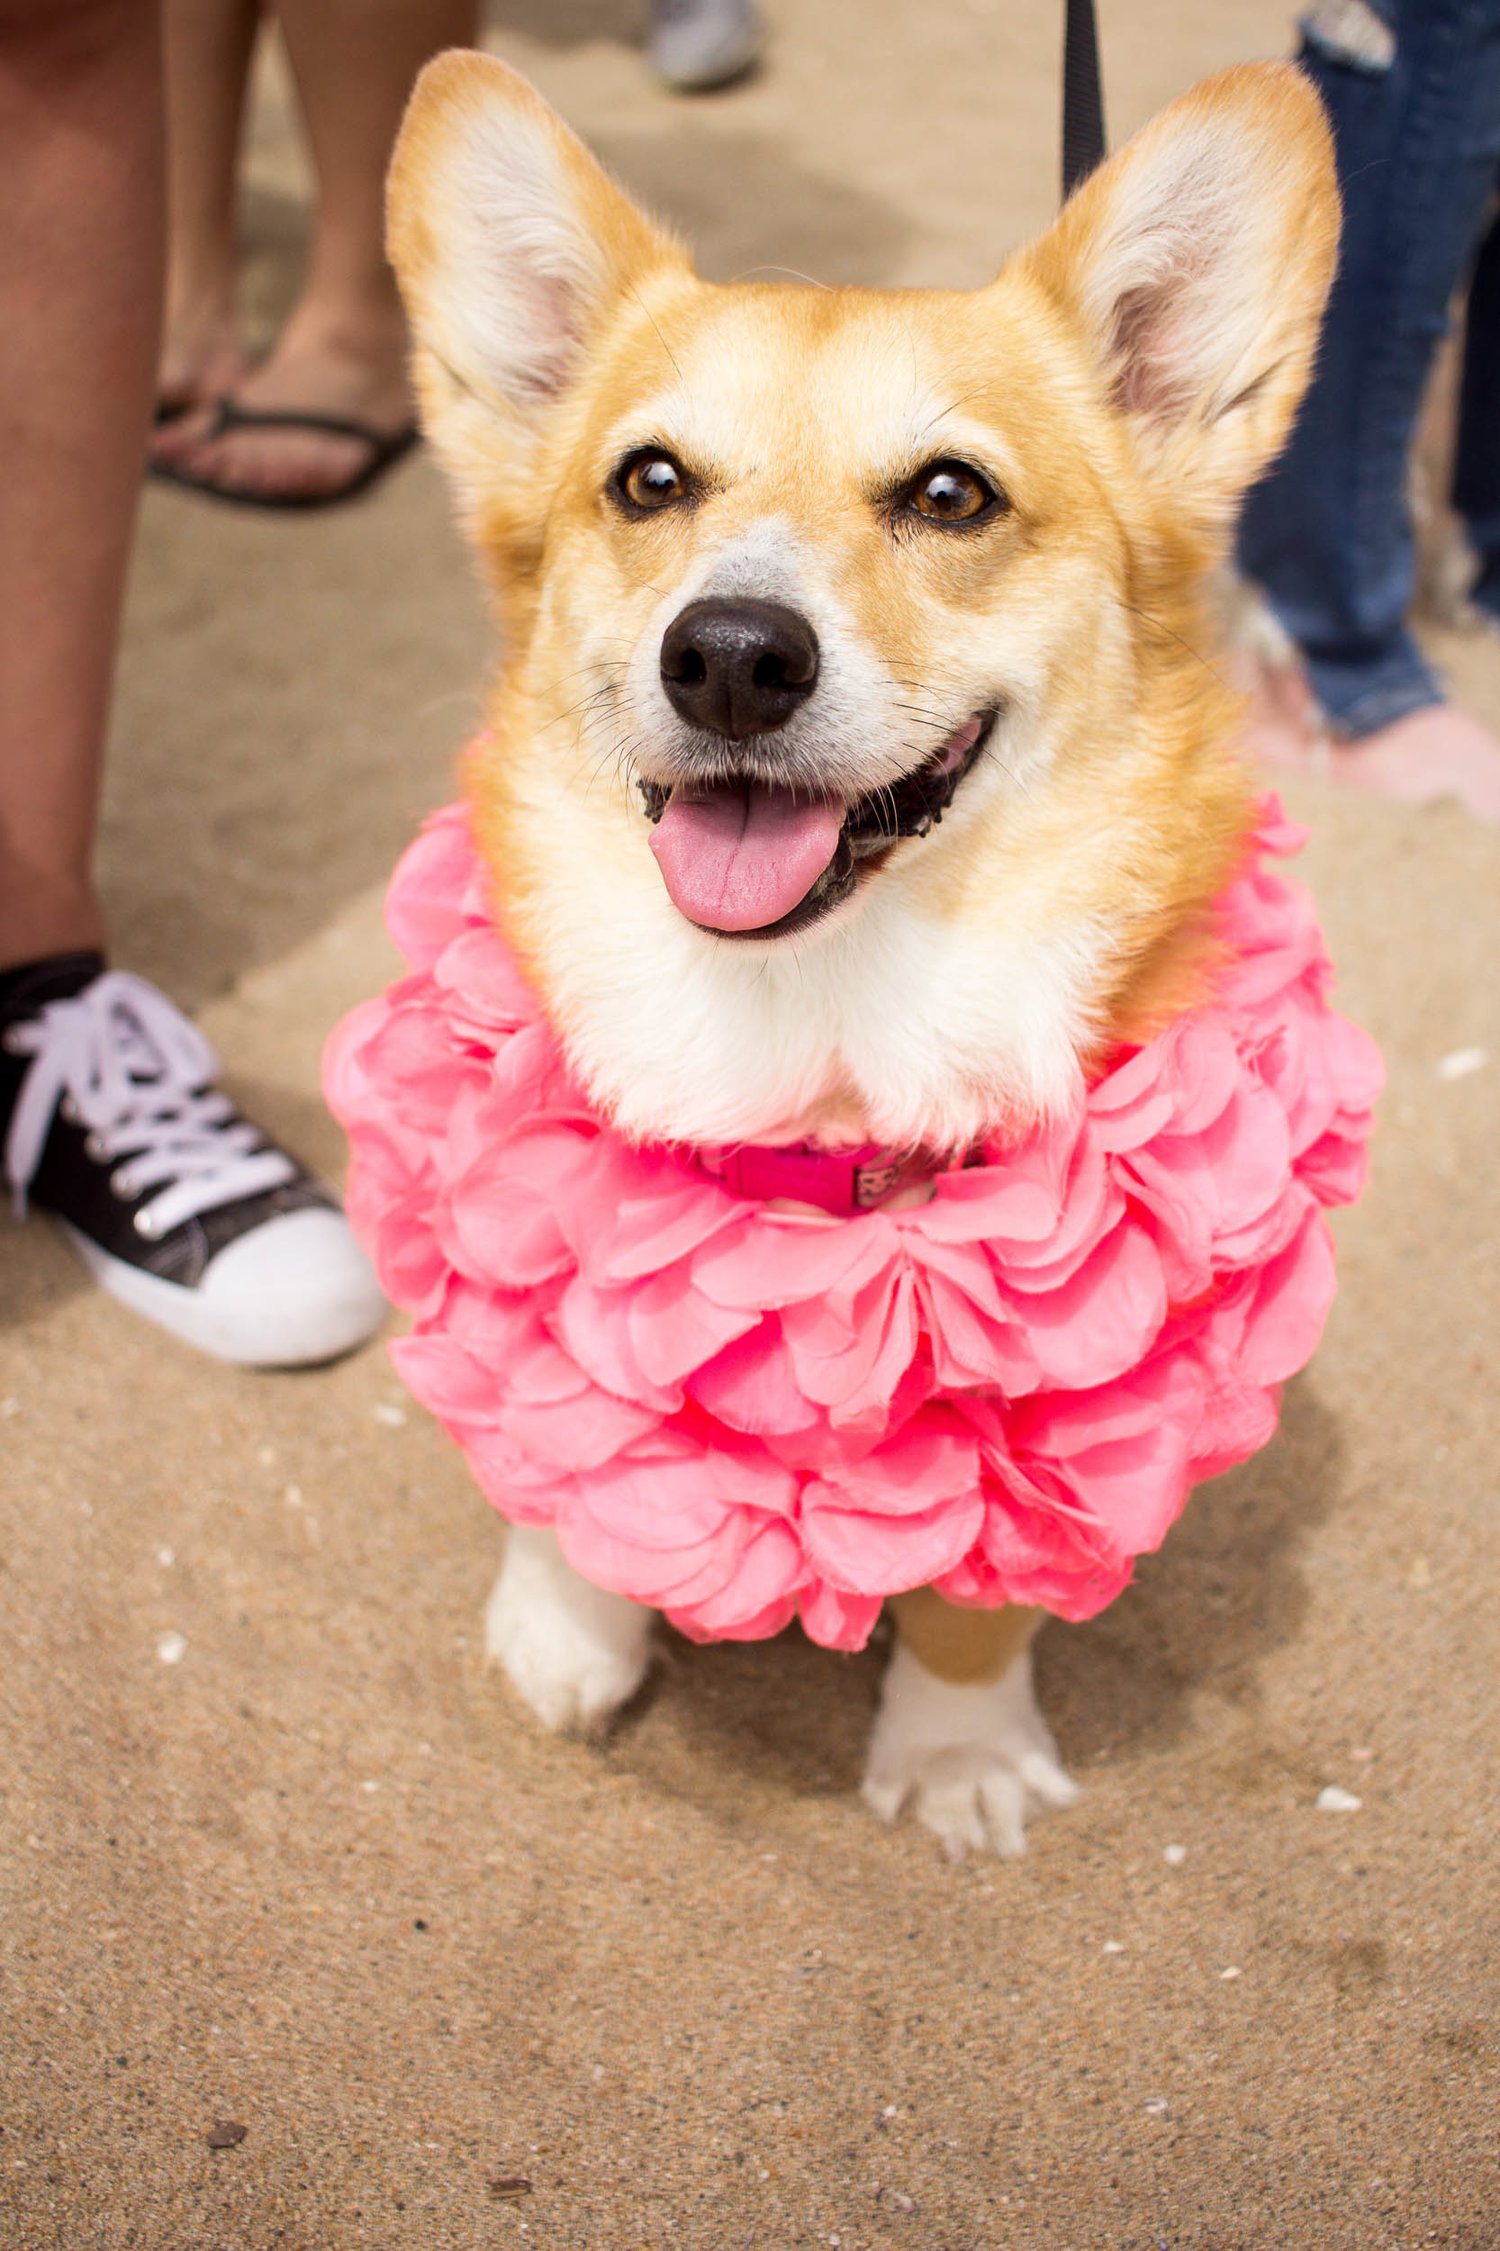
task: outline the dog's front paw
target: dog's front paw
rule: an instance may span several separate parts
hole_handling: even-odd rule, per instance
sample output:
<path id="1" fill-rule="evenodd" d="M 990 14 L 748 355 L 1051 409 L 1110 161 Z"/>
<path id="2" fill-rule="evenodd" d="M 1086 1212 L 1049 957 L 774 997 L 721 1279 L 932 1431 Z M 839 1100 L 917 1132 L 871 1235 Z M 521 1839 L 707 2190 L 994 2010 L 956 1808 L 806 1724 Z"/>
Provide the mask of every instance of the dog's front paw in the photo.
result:
<path id="1" fill-rule="evenodd" d="M 556 1732 L 596 1734 L 639 1688 L 650 1663 L 651 1611 L 588 1583 L 567 1564 L 551 1532 L 516 1527 L 509 1535 L 505 1561 L 485 1609 L 485 1647 L 488 1658 L 502 1667 L 520 1696 L 543 1725 Z"/>
<path id="2" fill-rule="evenodd" d="M 905 1647 L 899 1644 L 886 1674 L 863 1787 L 865 1801 L 883 1821 L 894 1822 L 909 1801 L 918 1819 L 941 1840 L 950 1857 L 960 1860 L 968 1851 L 992 1851 L 1009 1858 L 1025 1851 L 1025 1821 L 1033 1813 L 1072 1805 L 1080 1791 L 1060 1763 L 1053 1739 L 1037 1707 L 1032 1686 L 1030 1651 L 1021 1652 L 998 1682 L 959 1686 L 932 1675 Z"/>

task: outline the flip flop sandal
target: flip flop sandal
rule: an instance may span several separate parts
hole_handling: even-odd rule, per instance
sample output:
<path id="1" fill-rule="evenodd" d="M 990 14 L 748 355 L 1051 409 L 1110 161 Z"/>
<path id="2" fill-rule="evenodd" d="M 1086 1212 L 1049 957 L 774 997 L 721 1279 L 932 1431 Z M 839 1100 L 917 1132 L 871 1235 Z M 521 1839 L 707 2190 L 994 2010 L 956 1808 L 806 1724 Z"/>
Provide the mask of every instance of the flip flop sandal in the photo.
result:
<path id="1" fill-rule="evenodd" d="M 188 384 L 171 389 L 158 391 L 153 404 L 152 427 L 157 430 L 211 406 L 216 408 L 223 393 L 216 397 Z M 247 365 L 242 374 L 252 371 Z"/>
<path id="2" fill-rule="evenodd" d="M 290 430 L 326 434 L 356 441 L 367 448 L 367 460 L 342 484 L 326 490 L 281 493 L 240 488 L 166 461 L 150 460 L 147 473 L 159 481 L 187 488 L 228 504 L 277 511 L 309 511 L 345 502 L 363 493 L 419 443 L 420 432 L 414 423 L 388 435 L 357 419 L 307 411 L 267 411 L 247 409 L 225 395 L 216 404 L 205 443 L 234 430 Z"/>

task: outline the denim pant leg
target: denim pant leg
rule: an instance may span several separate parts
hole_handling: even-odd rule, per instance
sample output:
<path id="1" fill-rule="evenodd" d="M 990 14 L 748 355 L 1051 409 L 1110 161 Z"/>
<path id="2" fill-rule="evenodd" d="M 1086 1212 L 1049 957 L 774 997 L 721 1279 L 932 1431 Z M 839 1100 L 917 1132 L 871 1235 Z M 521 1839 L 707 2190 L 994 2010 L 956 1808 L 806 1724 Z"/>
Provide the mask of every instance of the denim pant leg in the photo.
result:
<path id="1" fill-rule="evenodd" d="M 1301 60 L 1331 114 L 1346 209 L 1342 250 L 1316 373 L 1287 451 L 1247 504 L 1240 533 L 1240 566 L 1263 590 L 1306 659 L 1314 690 L 1338 730 L 1363 735 L 1440 698 L 1441 691 L 1404 623 L 1414 584 L 1413 546 L 1406 500 L 1408 452 L 1432 356 L 1447 323 L 1447 307 L 1479 229 L 1500 143 L 1500 0 L 1395 0 L 1395 58 L 1385 66 L 1355 60 L 1318 37 L 1318 10 L 1307 20 Z"/>
<path id="2" fill-rule="evenodd" d="M 1480 565 L 1473 598 L 1492 614 L 1500 617 L 1500 218 L 1493 219 L 1477 259 L 1470 284 L 1453 489 L 1453 504 L 1462 517 Z"/>

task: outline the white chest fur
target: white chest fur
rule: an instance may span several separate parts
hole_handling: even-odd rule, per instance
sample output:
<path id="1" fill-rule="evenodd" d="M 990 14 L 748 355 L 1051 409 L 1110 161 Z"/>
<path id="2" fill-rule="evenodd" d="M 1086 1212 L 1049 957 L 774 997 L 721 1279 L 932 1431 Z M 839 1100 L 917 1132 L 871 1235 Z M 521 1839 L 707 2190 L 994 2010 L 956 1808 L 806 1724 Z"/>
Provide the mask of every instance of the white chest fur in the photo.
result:
<path id="1" fill-rule="evenodd" d="M 1005 1114 L 1057 1110 L 1075 1095 L 1104 945 L 1089 923 L 1044 937 L 1010 937 L 924 911 L 903 871 L 891 868 L 842 923 L 804 946 L 779 952 L 693 931 L 670 910 L 623 918 L 606 947 L 558 947 L 546 966 L 570 1056 L 593 1095 L 628 1134 L 709 1142 L 819 1136 L 961 1146 Z M 902 848 L 920 854 L 928 839 Z"/>

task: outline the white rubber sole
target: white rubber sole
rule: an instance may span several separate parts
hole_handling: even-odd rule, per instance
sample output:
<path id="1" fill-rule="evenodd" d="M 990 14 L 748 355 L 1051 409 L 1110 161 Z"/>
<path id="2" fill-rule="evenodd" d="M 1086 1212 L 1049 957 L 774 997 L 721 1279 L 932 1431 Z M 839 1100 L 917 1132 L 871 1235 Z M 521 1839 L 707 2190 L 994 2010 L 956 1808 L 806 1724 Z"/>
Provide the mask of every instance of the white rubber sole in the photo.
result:
<path id="1" fill-rule="evenodd" d="M 199 1285 L 188 1289 L 114 1258 L 65 1221 L 59 1223 L 101 1288 L 132 1311 L 207 1355 L 238 1365 L 271 1368 L 317 1365 L 344 1356 L 373 1334 L 388 1310 L 372 1269 L 342 1214 L 329 1208 L 309 1208 L 278 1215 L 229 1244 L 211 1262 Z"/>

